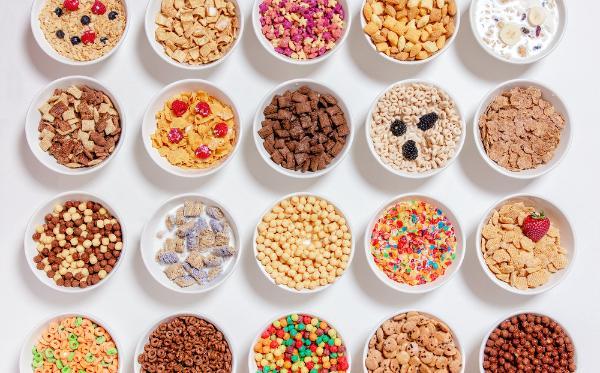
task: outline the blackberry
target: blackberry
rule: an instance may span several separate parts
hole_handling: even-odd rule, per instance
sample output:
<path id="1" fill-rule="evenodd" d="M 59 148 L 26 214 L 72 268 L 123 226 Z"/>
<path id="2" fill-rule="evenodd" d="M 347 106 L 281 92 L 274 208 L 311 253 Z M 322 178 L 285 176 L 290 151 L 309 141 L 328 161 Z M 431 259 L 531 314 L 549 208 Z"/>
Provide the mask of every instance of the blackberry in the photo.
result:
<path id="1" fill-rule="evenodd" d="M 54 11 L 54 12 L 57 17 L 61 17 L 63 14 L 63 9 L 61 7 L 57 7 Z"/>
<path id="2" fill-rule="evenodd" d="M 55 34 L 57 38 L 62 39 L 66 36 L 65 35 L 64 31 L 60 30 L 57 30 Z"/>
<path id="3" fill-rule="evenodd" d="M 118 14 L 116 11 L 111 11 L 108 15 L 108 19 L 111 20 L 115 20 L 117 18 Z"/>
<path id="4" fill-rule="evenodd" d="M 435 124 L 439 118 L 439 116 L 434 112 L 423 115 L 419 120 L 417 127 L 423 131 L 426 131 L 434 127 Z"/>
<path id="5" fill-rule="evenodd" d="M 72 44 L 73 45 L 77 45 L 81 43 L 81 39 L 77 36 L 73 36 L 70 40 Z"/>
<path id="6" fill-rule="evenodd" d="M 407 128 L 405 123 L 399 119 L 395 119 L 392 123 L 390 127 L 390 131 L 391 131 L 393 135 L 398 137 L 404 135 L 406 132 Z"/>
<path id="7" fill-rule="evenodd" d="M 402 149 L 403 157 L 407 160 L 415 160 L 418 156 L 418 150 L 415 141 L 411 140 L 408 140 L 407 142 L 403 144 Z"/>
<path id="8" fill-rule="evenodd" d="M 81 17 L 81 21 L 80 19 L 82 25 L 86 26 L 90 24 L 91 22 L 91 20 L 89 16 L 85 15 Z"/>

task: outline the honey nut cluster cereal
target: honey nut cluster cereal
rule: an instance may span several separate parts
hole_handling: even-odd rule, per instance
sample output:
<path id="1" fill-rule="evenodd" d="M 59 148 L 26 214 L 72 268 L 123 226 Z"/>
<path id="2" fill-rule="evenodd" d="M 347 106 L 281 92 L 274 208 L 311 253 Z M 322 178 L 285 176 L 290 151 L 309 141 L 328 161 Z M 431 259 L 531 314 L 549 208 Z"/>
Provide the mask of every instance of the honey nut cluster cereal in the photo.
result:
<path id="1" fill-rule="evenodd" d="M 300 291 L 305 289 L 313 290 L 335 282 L 345 271 L 349 263 L 352 247 L 352 234 L 345 219 L 332 204 L 325 200 L 314 196 L 294 196 L 277 203 L 262 219 L 257 228 L 256 243 L 256 258 L 276 284 Z"/>
<path id="2" fill-rule="evenodd" d="M 175 61 L 191 65 L 199 65 L 212 63 L 222 58 L 232 47 L 238 37 L 239 29 L 239 19 L 234 2 L 230 0 L 162 0 L 160 13 L 157 14 L 155 21 L 156 25 L 155 38 L 164 48 L 165 53 Z"/>
<path id="3" fill-rule="evenodd" d="M 111 336 L 104 328 L 84 317 L 68 317 L 61 320 L 51 322 L 42 333 L 32 350 L 32 373 L 72 373 L 93 372 L 114 373 L 119 371 L 119 353 Z"/>
<path id="4" fill-rule="evenodd" d="M 458 10 L 456 0 L 366 0 L 363 7 L 362 15 L 366 23 L 364 31 L 371 39 L 377 51 L 400 61 L 407 61 L 424 60 L 441 51 L 455 32 L 455 23 Z"/>
<path id="5" fill-rule="evenodd" d="M 173 165 L 186 169 L 205 169 L 213 167 L 223 161 L 232 153 L 237 141 L 237 131 L 233 109 L 216 98 L 203 91 L 180 93 L 167 101 L 162 109 L 156 115 L 157 129 L 151 137 L 153 147 Z"/>

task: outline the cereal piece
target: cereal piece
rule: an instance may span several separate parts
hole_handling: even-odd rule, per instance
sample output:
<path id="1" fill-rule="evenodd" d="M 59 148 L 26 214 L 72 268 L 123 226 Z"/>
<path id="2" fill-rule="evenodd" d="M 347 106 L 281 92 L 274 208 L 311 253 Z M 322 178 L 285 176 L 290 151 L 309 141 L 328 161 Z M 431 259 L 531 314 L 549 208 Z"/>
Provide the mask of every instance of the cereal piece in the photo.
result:
<path id="1" fill-rule="evenodd" d="M 204 231 L 199 237 L 198 249 L 201 250 L 206 250 L 212 248 L 215 244 L 215 240 L 216 236 L 214 232 L 209 230 L 210 231 Z"/>
<path id="2" fill-rule="evenodd" d="M 204 256 L 198 252 L 194 251 L 189 254 L 189 255 L 186 260 L 187 263 L 193 267 L 199 269 L 204 267 Z"/>
<path id="3" fill-rule="evenodd" d="M 206 214 L 213 219 L 220 220 L 224 219 L 226 217 L 225 216 L 222 210 L 219 208 L 215 206 L 211 206 L 206 208 Z"/>
<path id="4" fill-rule="evenodd" d="M 187 217 L 199 217 L 202 212 L 203 206 L 201 202 L 199 201 L 193 201 L 189 200 L 184 202 L 184 216 Z"/>
<path id="5" fill-rule="evenodd" d="M 155 257 L 155 260 L 160 264 L 166 265 L 178 263 L 179 259 L 177 255 L 174 251 L 163 249 L 158 251 Z"/>
<path id="6" fill-rule="evenodd" d="M 181 277 L 186 275 L 186 271 L 181 263 L 176 263 L 168 266 L 164 271 L 165 274 L 170 280 L 174 280 Z"/>
<path id="7" fill-rule="evenodd" d="M 184 288 L 189 287 L 195 284 L 197 282 L 196 281 L 193 276 L 189 275 L 185 275 L 177 278 L 173 280 L 179 287 Z"/>
<path id="8" fill-rule="evenodd" d="M 186 223 L 186 221 L 184 213 L 184 209 L 185 208 L 181 207 L 177 209 L 175 217 L 175 224 L 178 226 L 180 226 Z"/>
<path id="9" fill-rule="evenodd" d="M 207 275 L 207 277 L 208 281 L 212 281 L 219 276 L 222 272 L 222 267 L 218 266 L 220 267 L 214 267 L 209 269 Z"/>
<path id="10" fill-rule="evenodd" d="M 184 239 L 179 238 L 175 238 L 175 244 L 174 251 L 178 253 L 183 253 L 184 251 L 185 243 Z"/>
<path id="11" fill-rule="evenodd" d="M 222 232 L 217 232 L 215 236 L 215 240 L 214 242 L 215 246 L 224 246 L 229 244 L 231 240 L 228 233 Z"/>
<path id="12" fill-rule="evenodd" d="M 205 257 L 204 258 L 204 264 L 208 267 L 216 267 L 221 266 L 223 262 L 223 258 L 211 254 Z"/>
<path id="13" fill-rule="evenodd" d="M 227 257 L 235 255 L 237 252 L 236 248 L 231 246 L 220 246 L 213 248 L 211 251 L 212 254 L 221 257 Z"/>

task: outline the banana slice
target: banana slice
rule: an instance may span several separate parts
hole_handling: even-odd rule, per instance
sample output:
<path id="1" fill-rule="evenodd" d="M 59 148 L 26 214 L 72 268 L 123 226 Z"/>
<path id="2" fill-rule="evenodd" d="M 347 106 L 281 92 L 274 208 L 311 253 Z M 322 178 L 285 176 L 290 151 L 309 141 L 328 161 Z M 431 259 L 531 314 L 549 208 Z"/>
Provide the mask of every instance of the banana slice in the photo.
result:
<path id="1" fill-rule="evenodd" d="M 528 19 L 530 24 L 534 26 L 538 26 L 543 24 L 546 18 L 547 14 L 545 9 L 539 6 L 534 6 L 529 9 L 528 14 Z"/>
<path id="2" fill-rule="evenodd" d="M 510 46 L 514 46 L 520 41 L 522 34 L 520 27 L 514 23 L 506 23 L 500 31 L 499 35 L 501 40 L 506 44 Z"/>

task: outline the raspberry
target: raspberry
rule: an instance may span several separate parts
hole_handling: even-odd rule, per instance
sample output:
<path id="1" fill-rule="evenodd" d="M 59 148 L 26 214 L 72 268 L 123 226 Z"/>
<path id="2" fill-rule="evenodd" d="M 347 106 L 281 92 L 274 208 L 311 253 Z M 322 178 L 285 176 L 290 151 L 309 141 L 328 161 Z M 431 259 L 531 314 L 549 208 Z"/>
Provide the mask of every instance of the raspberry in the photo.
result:
<path id="1" fill-rule="evenodd" d="M 168 136 L 168 138 L 171 143 L 175 143 L 176 144 L 180 142 L 183 139 L 184 135 L 183 131 L 179 128 L 173 128 L 169 131 Z"/>
<path id="2" fill-rule="evenodd" d="M 223 123 L 219 123 L 214 127 L 213 132 L 215 137 L 222 138 L 226 136 L 229 130 L 227 124 L 222 122 Z"/>
<path id="3" fill-rule="evenodd" d="M 203 117 L 205 117 L 209 116 L 212 112 L 208 103 L 204 102 L 200 102 L 196 105 L 195 112 Z"/>
<path id="4" fill-rule="evenodd" d="M 176 100 L 172 102 L 171 107 L 172 112 L 178 117 L 180 117 L 184 115 L 187 111 L 189 107 L 188 104 L 180 100 Z"/>
<path id="5" fill-rule="evenodd" d="M 64 8 L 70 11 L 75 11 L 79 9 L 79 0 L 65 0 L 63 4 Z"/>
<path id="6" fill-rule="evenodd" d="M 101 15 L 105 14 L 106 10 L 107 10 L 105 5 L 100 1 L 99 2 L 98 0 L 94 2 L 91 9 L 92 13 L 97 15 Z"/>
<path id="7" fill-rule="evenodd" d="M 91 30 L 86 30 L 83 34 L 81 38 L 81 41 L 85 44 L 90 44 L 94 43 L 96 36 L 95 32 Z"/>
<path id="8" fill-rule="evenodd" d="M 206 159 L 210 157 L 212 153 L 211 149 L 206 145 L 200 145 L 195 151 L 195 156 L 200 159 Z"/>

